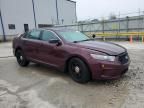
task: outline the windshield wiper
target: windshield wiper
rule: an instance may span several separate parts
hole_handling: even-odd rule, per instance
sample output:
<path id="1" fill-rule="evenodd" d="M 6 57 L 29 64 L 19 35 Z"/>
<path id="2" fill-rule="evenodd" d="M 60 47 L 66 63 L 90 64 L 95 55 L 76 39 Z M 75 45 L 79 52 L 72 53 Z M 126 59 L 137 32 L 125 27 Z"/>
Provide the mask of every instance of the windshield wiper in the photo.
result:
<path id="1" fill-rule="evenodd" d="M 74 41 L 72 42 L 75 43 L 86 41 L 95 40 L 93 39 L 84 39 L 86 40 Z"/>

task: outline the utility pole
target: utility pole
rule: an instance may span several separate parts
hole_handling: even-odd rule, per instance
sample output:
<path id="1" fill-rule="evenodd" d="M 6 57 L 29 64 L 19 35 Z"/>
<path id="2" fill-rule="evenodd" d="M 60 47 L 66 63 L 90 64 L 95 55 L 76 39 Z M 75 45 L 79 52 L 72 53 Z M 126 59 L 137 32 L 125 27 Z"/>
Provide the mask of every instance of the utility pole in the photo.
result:
<path id="1" fill-rule="evenodd" d="M 104 35 L 104 28 L 105 30 L 104 25 L 105 22 L 103 18 L 102 23 L 102 31 Z"/>
<path id="2" fill-rule="evenodd" d="M 142 17 L 143 18 L 142 25 L 142 30 L 144 30 L 144 12 L 143 10 Z"/>
<path id="3" fill-rule="evenodd" d="M 120 11 L 119 13 L 119 34 L 120 32 Z"/>
<path id="4" fill-rule="evenodd" d="M 103 17 L 101 24 L 102 22 L 102 32 L 104 35 L 105 29 L 105 21 Z M 104 42 L 105 40 L 105 36 L 102 36 L 103 40 Z"/>
<path id="5" fill-rule="evenodd" d="M 6 37 L 4 27 L 3 20 L 1 12 L 1 6 L 0 8 L 0 19 L 2 28 L 3 36 L 3 41 L 5 42 L 6 41 Z"/>
<path id="6" fill-rule="evenodd" d="M 57 23 L 59 26 L 59 17 L 58 4 L 58 0 L 56 0 L 56 9 L 57 19 Z"/>
<path id="7" fill-rule="evenodd" d="M 126 27 L 127 32 L 129 32 L 129 17 L 127 15 L 126 20 L 127 18 Z"/>
<path id="8" fill-rule="evenodd" d="M 139 7 L 138 12 L 139 16 L 138 21 L 138 39 L 139 37 L 140 27 L 141 15 L 140 17 L 141 11 Z"/>
<path id="9" fill-rule="evenodd" d="M 37 28 L 37 24 L 36 17 L 35 8 L 35 4 L 34 0 L 32 0 L 33 13 L 34 17 L 35 28 Z"/>
<path id="10" fill-rule="evenodd" d="M 118 25 L 117 30 L 118 28 L 117 32 L 117 36 L 115 37 L 120 38 L 120 13 L 119 11 L 118 20 Z M 119 34 L 119 35 L 118 36 L 118 34 Z"/>

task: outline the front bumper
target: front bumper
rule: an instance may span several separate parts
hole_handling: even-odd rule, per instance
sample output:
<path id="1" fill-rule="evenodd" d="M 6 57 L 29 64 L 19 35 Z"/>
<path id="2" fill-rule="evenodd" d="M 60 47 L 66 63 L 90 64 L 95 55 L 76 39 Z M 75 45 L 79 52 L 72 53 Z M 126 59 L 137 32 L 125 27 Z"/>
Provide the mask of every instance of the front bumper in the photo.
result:
<path id="1" fill-rule="evenodd" d="M 127 72 L 129 67 L 130 61 L 130 59 L 127 63 L 123 64 L 121 64 L 117 62 L 114 63 L 110 62 L 99 61 L 99 62 L 92 63 L 90 67 L 91 69 L 92 74 L 92 78 L 98 80 L 109 80 L 116 79 L 120 78 L 123 74 Z"/>

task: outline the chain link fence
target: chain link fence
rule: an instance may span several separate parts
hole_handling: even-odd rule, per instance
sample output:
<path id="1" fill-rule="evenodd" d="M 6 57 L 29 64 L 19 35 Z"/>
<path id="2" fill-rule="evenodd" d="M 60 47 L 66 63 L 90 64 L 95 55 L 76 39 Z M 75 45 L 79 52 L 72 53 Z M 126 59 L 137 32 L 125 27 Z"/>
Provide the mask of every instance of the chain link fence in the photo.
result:
<path id="1" fill-rule="evenodd" d="M 129 35 L 131 35 L 135 36 L 136 39 L 140 39 L 140 35 L 143 34 L 144 34 L 144 15 L 140 15 L 140 16 L 129 17 L 113 19 L 114 20 L 105 20 L 94 22 L 83 23 L 71 25 L 55 26 L 55 28 L 71 29 L 80 31 L 89 35 L 91 35 L 96 34 L 96 35 L 101 33 L 105 35 L 105 34 L 110 33 L 111 33 L 111 36 L 107 36 L 107 38 L 112 38 L 112 37 L 117 39 L 117 38 L 121 39 L 119 38 L 126 38 L 124 39 L 128 38 Z M 121 33 L 126 34 L 121 36 Z M 131 34 L 131 33 L 135 33 L 136 34 Z M 127 34 L 128 32 L 128 36 Z M 100 35 L 99 37 L 101 37 Z"/>

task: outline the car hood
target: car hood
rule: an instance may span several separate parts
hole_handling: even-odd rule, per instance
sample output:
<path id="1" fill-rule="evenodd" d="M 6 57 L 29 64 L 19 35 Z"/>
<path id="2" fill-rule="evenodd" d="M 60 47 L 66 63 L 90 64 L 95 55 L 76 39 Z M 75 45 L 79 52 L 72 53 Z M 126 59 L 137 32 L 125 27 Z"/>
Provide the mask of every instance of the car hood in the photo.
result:
<path id="1" fill-rule="evenodd" d="M 79 47 L 84 48 L 91 49 L 92 50 L 99 51 L 105 53 L 109 55 L 118 55 L 125 52 L 127 50 L 125 48 L 121 46 L 114 43 L 106 42 L 92 41 L 85 41 L 76 43 Z"/>

